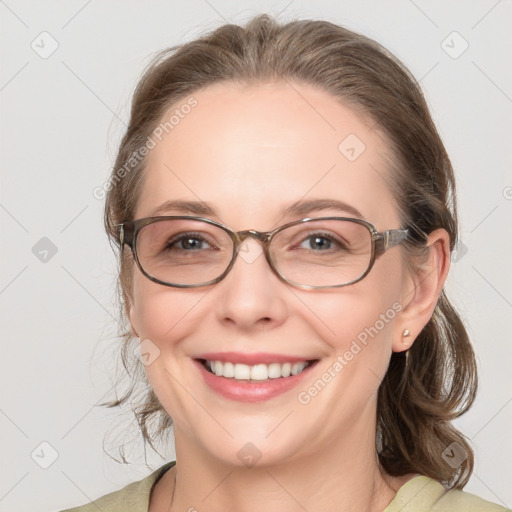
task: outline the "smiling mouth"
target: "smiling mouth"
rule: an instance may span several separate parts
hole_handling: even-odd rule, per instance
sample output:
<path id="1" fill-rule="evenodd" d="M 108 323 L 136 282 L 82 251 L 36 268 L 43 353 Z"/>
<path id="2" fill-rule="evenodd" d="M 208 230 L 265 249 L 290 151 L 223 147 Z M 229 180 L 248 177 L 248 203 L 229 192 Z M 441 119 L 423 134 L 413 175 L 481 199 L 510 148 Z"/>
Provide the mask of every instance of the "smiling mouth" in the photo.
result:
<path id="1" fill-rule="evenodd" d="M 228 379 L 244 381 L 266 381 L 272 379 L 280 379 L 301 374 L 307 368 L 313 365 L 318 361 L 318 359 L 292 363 L 292 362 L 249 365 L 238 363 L 234 363 L 215 360 L 209 360 L 199 359 L 201 363 L 207 371 L 219 377 L 223 377 Z"/>

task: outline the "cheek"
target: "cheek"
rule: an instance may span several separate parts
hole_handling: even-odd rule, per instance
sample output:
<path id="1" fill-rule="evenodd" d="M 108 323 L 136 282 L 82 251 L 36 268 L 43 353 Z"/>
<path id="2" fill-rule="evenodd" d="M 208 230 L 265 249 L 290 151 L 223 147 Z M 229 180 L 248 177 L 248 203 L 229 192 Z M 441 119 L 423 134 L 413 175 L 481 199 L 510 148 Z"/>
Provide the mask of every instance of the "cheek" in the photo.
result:
<path id="1" fill-rule="evenodd" d="M 143 276 L 135 276 L 133 290 L 133 305 L 131 317 L 132 322 L 137 325 L 140 338 L 148 338 L 158 345 L 173 339 L 180 339 L 184 334 L 185 327 L 195 318 L 195 311 L 202 298 L 208 292 L 193 290 L 183 290 L 162 286 L 147 279 Z"/>
<path id="2" fill-rule="evenodd" d="M 331 293 L 308 294 L 304 292 L 301 296 L 301 301 L 306 307 L 311 321 L 315 321 L 318 331 L 323 333 L 325 339 L 336 349 L 343 349 L 354 339 L 358 339 L 364 342 L 366 332 L 371 339 L 379 335 L 391 335 L 397 314 L 401 311 L 402 306 L 399 300 L 400 296 L 400 289 L 397 282 L 390 282 L 385 276 L 383 280 L 388 283 L 378 283 L 378 279 L 372 279 L 368 276 L 365 280 L 350 287 Z"/>
<path id="3" fill-rule="evenodd" d="M 144 366 L 148 381 L 163 407 L 176 423 L 192 427 L 190 418 L 195 416 L 187 412 L 192 406 L 189 395 L 183 392 L 183 388 L 192 389 L 194 380 L 189 367 L 183 364 L 185 354 L 182 341 L 195 332 L 201 320 L 198 306 L 207 291 L 183 290 L 166 287 L 154 283 L 142 276 L 140 279 L 135 276 L 133 290 L 133 317 L 137 324 L 139 336 L 145 349 L 150 353 L 151 361 Z"/>
<path id="4" fill-rule="evenodd" d="M 371 272 L 366 278 L 352 286 L 329 293 L 308 294 L 303 292 L 300 299 L 304 305 L 303 315 L 307 317 L 307 323 L 315 325 L 315 330 L 329 346 L 331 354 L 327 366 L 335 361 L 341 363 L 336 367 L 344 373 L 343 381 L 347 384 L 349 378 L 361 392 L 361 396 L 367 397 L 375 392 L 387 369 L 392 350 L 392 344 L 397 331 L 397 319 L 403 307 L 400 301 L 401 293 L 401 269 L 383 263 L 376 272 Z"/>

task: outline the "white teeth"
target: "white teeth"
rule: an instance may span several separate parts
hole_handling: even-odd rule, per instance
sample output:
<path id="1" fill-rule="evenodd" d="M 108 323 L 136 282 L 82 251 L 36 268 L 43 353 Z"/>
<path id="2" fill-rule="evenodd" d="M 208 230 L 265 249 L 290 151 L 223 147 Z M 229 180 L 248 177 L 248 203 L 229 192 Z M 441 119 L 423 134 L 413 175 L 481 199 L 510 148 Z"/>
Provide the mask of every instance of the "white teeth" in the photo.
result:
<path id="1" fill-rule="evenodd" d="M 259 364 L 252 366 L 236 363 L 217 361 L 212 361 L 208 360 L 205 367 L 210 368 L 215 375 L 227 378 L 233 378 L 237 380 L 256 380 L 260 381 L 279 378 L 284 378 L 301 373 L 308 365 L 307 361 L 296 363 L 272 363 L 268 365 L 264 364 Z"/>
<path id="2" fill-rule="evenodd" d="M 268 377 L 271 378 L 278 378 L 282 376 L 282 374 L 281 370 L 282 366 L 278 363 L 272 363 L 268 365 Z"/>
<path id="3" fill-rule="evenodd" d="M 281 367 L 281 376 L 284 377 L 289 377 L 291 373 L 291 363 L 284 363 Z"/>
<path id="4" fill-rule="evenodd" d="M 267 364 L 259 364 L 251 367 L 250 376 L 251 380 L 267 380 L 269 376 Z"/>
<path id="5" fill-rule="evenodd" d="M 294 363 L 291 368 L 291 374 L 293 375 L 297 375 L 297 374 L 302 372 L 304 369 L 307 363 L 300 362 L 302 363 Z"/>
<path id="6" fill-rule="evenodd" d="M 246 380 L 250 379 L 250 377 L 251 367 L 247 365 L 243 364 L 235 364 L 234 367 L 234 378 L 238 380 Z M 216 373 L 216 375 L 221 376 L 223 376 L 223 372 L 219 373 Z M 217 366 L 217 361 L 216 364 Z"/>
<path id="7" fill-rule="evenodd" d="M 229 362 L 225 362 L 223 365 L 222 372 L 222 376 L 226 377 L 227 378 L 233 378 L 234 376 L 234 367 L 233 363 Z"/>

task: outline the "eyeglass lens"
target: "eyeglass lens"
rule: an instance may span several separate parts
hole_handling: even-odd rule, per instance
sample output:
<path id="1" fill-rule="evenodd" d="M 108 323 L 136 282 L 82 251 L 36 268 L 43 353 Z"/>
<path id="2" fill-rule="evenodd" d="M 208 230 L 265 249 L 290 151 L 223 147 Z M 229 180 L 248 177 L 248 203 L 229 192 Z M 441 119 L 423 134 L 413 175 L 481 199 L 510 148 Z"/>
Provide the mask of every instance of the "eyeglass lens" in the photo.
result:
<path id="1" fill-rule="evenodd" d="M 289 226 L 279 231 L 273 236 L 269 249 L 270 258 L 277 271 L 285 278 L 296 283 L 309 286 L 331 286 L 347 284 L 361 277 L 367 270 L 371 260 L 372 249 L 371 234 L 365 225 L 346 220 L 314 220 Z M 137 239 L 137 253 L 140 264 L 146 273 L 159 280 L 169 284 L 184 285 L 195 285 L 211 281 L 223 274 L 232 260 L 234 243 L 230 235 L 223 228 L 200 220 L 186 219 L 165 219 L 145 225 L 139 232 Z"/>

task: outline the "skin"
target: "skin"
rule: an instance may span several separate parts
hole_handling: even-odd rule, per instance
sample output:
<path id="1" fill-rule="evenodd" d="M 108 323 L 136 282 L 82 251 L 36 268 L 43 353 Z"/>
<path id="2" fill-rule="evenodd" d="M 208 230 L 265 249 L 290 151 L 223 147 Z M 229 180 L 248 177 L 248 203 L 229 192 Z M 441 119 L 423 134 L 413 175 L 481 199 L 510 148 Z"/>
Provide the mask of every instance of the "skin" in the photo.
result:
<path id="1" fill-rule="evenodd" d="M 174 420 L 177 466 L 166 473 L 153 490 L 150 510 L 267 511 L 382 511 L 412 474 L 393 478 L 379 468 L 375 445 L 377 391 L 392 352 L 407 349 L 431 316 L 449 268 L 449 236 L 441 229 L 429 236 L 430 252 L 417 271 L 408 270 L 401 246 L 386 251 L 363 280 L 345 288 L 307 291 L 294 288 L 277 279 L 262 256 L 249 263 L 239 256 L 228 277 L 213 286 L 190 289 L 169 288 L 149 281 L 134 267 L 129 314 L 133 333 L 143 339 L 149 338 L 161 353 L 146 369 L 148 379 L 164 408 Z M 302 217 L 282 217 L 283 210 L 300 199 L 339 199 L 357 208 L 380 231 L 401 227 L 397 207 L 388 181 L 385 156 L 392 157 L 389 145 L 367 120 L 322 90 L 303 84 L 278 82 L 243 87 L 230 83 L 216 84 L 194 94 L 199 105 L 154 148 L 148 158 L 145 179 L 137 205 L 135 219 L 153 215 L 156 207 L 169 200 L 206 201 L 214 207 L 217 214 L 208 216 L 236 230 L 253 229 L 265 231 Z M 265 352 L 286 354 L 321 360 L 303 385 L 270 400 L 257 403 L 241 403 L 218 396 L 202 381 L 191 357 L 206 351 Z M 308 389 L 365 328 L 370 326 L 397 301 L 403 308 L 307 406 L 297 400 L 297 393 Z M 337 149 L 348 134 L 356 134 L 367 148 L 353 163 Z M 236 454 L 249 441 L 263 454 L 255 466 L 247 468 Z M 332 209 L 311 212 L 306 216 L 353 215 Z M 249 239 L 244 249 L 258 255 L 259 242 Z M 412 336 L 401 337 L 407 327 Z M 185 213 L 171 210 L 168 215 Z"/>

